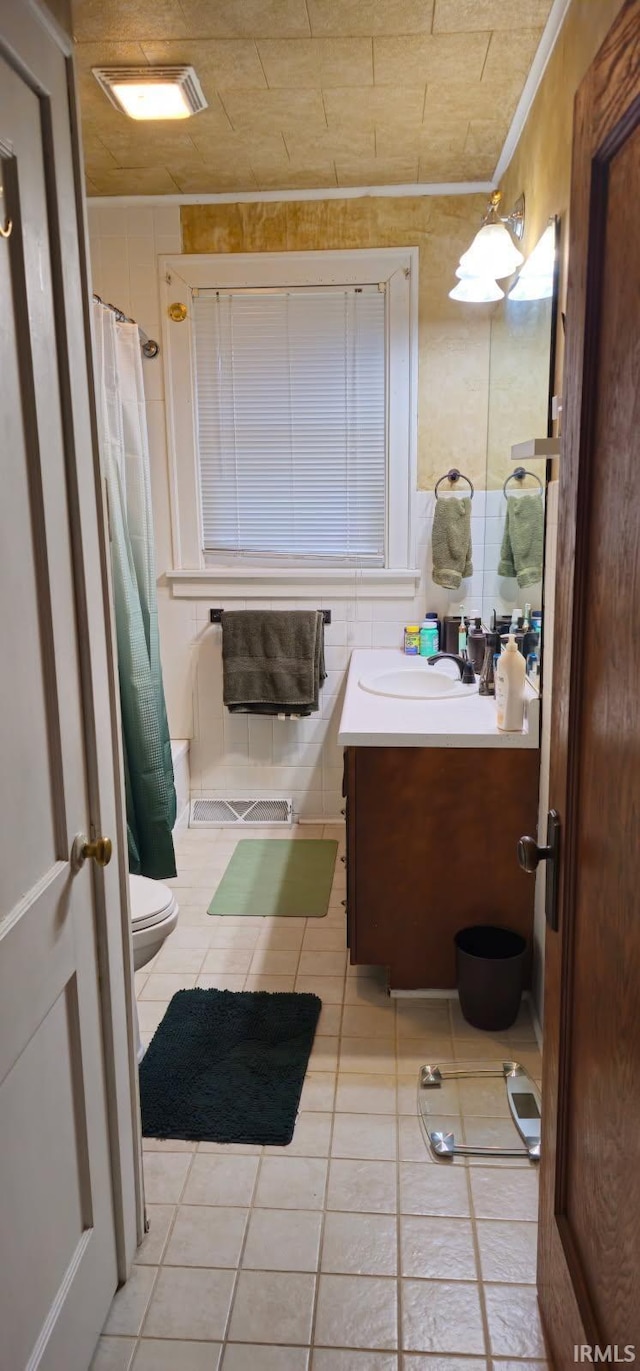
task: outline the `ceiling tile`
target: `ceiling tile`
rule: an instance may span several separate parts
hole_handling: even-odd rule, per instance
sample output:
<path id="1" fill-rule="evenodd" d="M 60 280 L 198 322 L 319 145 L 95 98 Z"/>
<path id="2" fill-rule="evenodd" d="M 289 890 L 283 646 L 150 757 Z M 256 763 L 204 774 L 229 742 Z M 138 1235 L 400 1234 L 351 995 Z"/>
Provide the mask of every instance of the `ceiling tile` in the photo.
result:
<path id="1" fill-rule="evenodd" d="M 172 166 L 172 173 L 181 194 L 215 194 L 246 191 L 255 191 L 259 189 L 258 183 L 250 166 L 237 166 L 226 169 L 202 163 L 200 167 L 192 166 L 186 167 Z"/>
<path id="2" fill-rule="evenodd" d="M 278 88 L 366 86 L 373 83 L 372 43 L 370 38 L 312 38 L 314 39 L 259 40 L 258 49 L 269 87 Z"/>
<path id="3" fill-rule="evenodd" d="M 289 160 L 282 133 L 270 134 L 264 132 L 250 136 L 234 132 L 230 132 L 222 136 L 206 134 L 201 135 L 194 129 L 193 142 L 199 154 L 206 162 L 226 164 L 233 166 L 236 162 L 241 168 L 244 164 L 253 165 L 261 156 L 272 162 L 278 160 Z"/>
<path id="4" fill-rule="evenodd" d="M 376 135 L 373 127 L 363 128 L 350 127 L 345 129 L 332 129 L 320 134 L 310 136 L 303 130 L 296 129 L 286 133 L 285 140 L 287 150 L 292 160 L 299 163 L 304 160 L 319 163 L 325 160 L 333 160 L 337 157 L 374 156 L 376 149 Z"/>
<path id="5" fill-rule="evenodd" d="M 231 40 L 208 39 L 204 40 L 187 40 L 146 42 L 142 45 L 146 60 L 153 65 L 164 64 L 185 64 L 193 66 L 204 88 L 206 81 L 215 89 L 225 88 L 236 89 L 258 89 L 266 87 L 266 81 L 255 42 L 249 39 Z"/>
<path id="6" fill-rule="evenodd" d="M 504 30 L 511 31 L 521 28 L 530 28 L 544 25 L 549 15 L 552 0 L 435 0 L 433 33 L 480 30 Z"/>
<path id="7" fill-rule="evenodd" d="M 117 165 L 123 168 L 157 167 L 161 165 L 173 164 L 177 166 L 186 161 L 202 161 L 201 156 L 188 134 L 167 132 L 165 126 L 161 133 L 157 126 L 144 136 L 134 130 L 133 134 L 128 131 L 110 136 L 109 148 Z"/>
<path id="8" fill-rule="evenodd" d="M 176 194 L 178 188 L 169 171 L 165 167 L 159 166 L 155 168 L 119 168 L 115 171 L 93 172 L 92 179 L 100 195 L 153 195 Z"/>
<path id="9" fill-rule="evenodd" d="M 424 87 L 377 87 L 371 88 L 344 88 L 325 91 L 324 104 L 329 129 L 370 128 L 380 124 L 395 127 L 401 126 L 414 127 L 422 123 L 424 100 Z"/>
<path id="10" fill-rule="evenodd" d="M 505 91 L 501 88 L 498 93 L 490 82 L 452 81 L 446 83 L 432 82 L 427 85 L 424 107 L 424 119 L 426 123 L 431 117 L 460 119 L 505 117 L 505 135 L 511 114 L 506 109 Z"/>
<path id="11" fill-rule="evenodd" d="M 177 0 L 108 0 L 72 0 L 72 27 L 75 38 L 80 41 L 101 39 L 154 38 L 173 38 L 187 36 L 189 31 L 181 3 Z"/>
<path id="12" fill-rule="evenodd" d="M 194 37 L 231 38 L 250 37 L 255 38 L 308 36 L 310 32 L 309 22 L 305 0 L 182 0 L 181 7 L 184 14 L 188 30 Z"/>
<path id="13" fill-rule="evenodd" d="M 396 34 L 429 33 L 431 28 L 433 5 L 432 0 L 306 0 L 313 36 L 368 36 L 376 34 Z"/>
<path id="14" fill-rule="evenodd" d="M 419 182 L 424 183 L 433 183 L 438 184 L 450 182 L 481 181 L 491 181 L 495 168 L 496 159 L 490 156 L 469 155 L 465 153 L 452 155 L 438 156 L 426 154 L 419 162 Z"/>
<path id="15" fill-rule="evenodd" d="M 293 167 L 289 164 L 284 164 L 279 167 L 274 165 L 270 172 L 265 168 L 256 173 L 261 190 L 283 189 L 313 189 L 322 187 L 335 188 L 337 184 L 335 166 L 333 162 L 325 162 L 320 164 L 309 164 L 302 167 Z"/>
<path id="16" fill-rule="evenodd" d="M 284 132 L 297 126 L 306 128 L 311 132 L 322 132 L 327 126 L 322 98 L 320 91 L 297 90 L 293 91 L 268 91 L 251 92 L 224 92 L 224 106 L 234 129 L 243 132 L 258 132 L 273 133 Z"/>
<path id="17" fill-rule="evenodd" d="M 488 50 L 491 33 L 481 33 L 391 37 L 374 38 L 374 71 L 376 84 L 407 85 L 417 86 L 421 83 L 436 80 L 459 79 L 461 71 L 471 80 L 480 80 Z"/>
<path id="18" fill-rule="evenodd" d="M 418 158 L 396 157 L 383 159 L 358 159 L 350 162 L 345 159 L 335 160 L 339 186 L 402 184 L 412 184 L 418 180 Z"/>
<path id="19" fill-rule="evenodd" d="M 404 131 L 402 138 L 402 149 L 405 154 L 423 158 L 437 151 L 440 155 L 463 155 L 470 122 L 466 119 L 456 120 L 452 118 L 442 120 L 432 118 L 414 129 Z M 376 155 L 382 157 L 397 155 L 398 149 L 398 134 L 380 124 L 376 129 L 375 137 Z"/>
<path id="20" fill-rule="evenodd" d="M 480 120 L 471 120 L 464 151 L 470 156 L 491 157 L 495 165 L 497 163 L 506 137 L 505 125 L 503 120 Z"/>
<path id="21" fill-rule="evenodd" d="M 92 177 L 94 172 L 98 174 L 103 171 L 114 170 L 118 169 L 118 164 L 111 152 L 97 138 L 84 138 L 84 145 L 85 169 L 88 176 Z"/>
<path id="22" fill-rule="evenodd" d="M 508 79 L 511 84 L 516 80 L 522 85 L 528 74 L 543 33 L 543 28 L 523 29 L 506 33 L 497 31 L 492 34 L 486 61 L 482 75 L 483 80 L 499 83 Z"/>

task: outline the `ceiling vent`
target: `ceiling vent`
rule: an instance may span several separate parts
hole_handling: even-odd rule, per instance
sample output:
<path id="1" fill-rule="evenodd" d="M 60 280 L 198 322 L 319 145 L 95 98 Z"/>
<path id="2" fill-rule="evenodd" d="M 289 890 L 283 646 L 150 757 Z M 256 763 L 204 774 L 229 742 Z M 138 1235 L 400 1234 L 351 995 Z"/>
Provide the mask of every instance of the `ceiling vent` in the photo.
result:
<path id="1" fill-rule="evenodd" d="M 131 66 L 127 67 L 103 67 L 93 68 L 93 74 L 114 107 L 136 120 L 166 120 L 187 118 L 207 108 L 207 103 L 194 68 L 190 66 Z"/>

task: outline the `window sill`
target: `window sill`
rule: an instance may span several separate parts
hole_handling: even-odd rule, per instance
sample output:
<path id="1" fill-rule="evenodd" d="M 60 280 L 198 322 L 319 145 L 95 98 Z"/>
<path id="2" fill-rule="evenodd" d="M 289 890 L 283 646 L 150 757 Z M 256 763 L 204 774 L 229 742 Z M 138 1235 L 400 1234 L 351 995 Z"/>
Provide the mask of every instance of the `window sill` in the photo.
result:
<path id="1" fill-rule="evenodd" d="M 172 569 L 167 571 L 164 578 L 171 588 L 173 598 L 196 600 L 219 597 L 244 599 L 311 598 L 326 597 L 350 599 L 356 596 L 370 599 L 413 598 L 420 583 L 420 569 L 369 569 L 320 567 L 316 568 L 231 567 L 225 566 L 193 569 Z"/>

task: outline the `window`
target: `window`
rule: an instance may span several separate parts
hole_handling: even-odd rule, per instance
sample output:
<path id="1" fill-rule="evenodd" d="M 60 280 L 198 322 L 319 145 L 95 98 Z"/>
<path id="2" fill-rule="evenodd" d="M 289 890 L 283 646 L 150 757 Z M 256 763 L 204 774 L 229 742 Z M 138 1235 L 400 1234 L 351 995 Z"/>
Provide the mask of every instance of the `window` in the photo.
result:
<path id="1" fill-rule="evenodd" d="M 412 559 L 412 504 L 415 481 L 417 346 L 417 249 L 384 249 L 334 252 L 197 255 L 160 259 L 166 325 L 164 352 L 174 566 L 165 571 L 176 595 L 209 595 L 213 586 L 260 586 L 263 594 L 281 594 L 307 583 L 320 595 L 325 582 L 335 595 L 357 575 L 382 594 L 411 593 L 417 578 Z M 187 306 L 185 312 L 168 309 L 178 302 Z"/>
<path id="2" fill-rule="evenodd" d="M 321 287 L 309 290 L 200 292 L 194 301 L 194 338 L 197 438 L 200 478 L 204 554 L 275 557 L 331 564 L 382 566 L 385 560 L 386 488 L 385 295 L 378 287 Z"/>

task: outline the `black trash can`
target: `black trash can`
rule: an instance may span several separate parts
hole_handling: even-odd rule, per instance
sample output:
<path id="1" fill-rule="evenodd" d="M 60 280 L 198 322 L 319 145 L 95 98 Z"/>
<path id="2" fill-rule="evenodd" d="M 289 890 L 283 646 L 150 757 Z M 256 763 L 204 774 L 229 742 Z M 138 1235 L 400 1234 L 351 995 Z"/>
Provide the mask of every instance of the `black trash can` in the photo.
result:
<path id="1" fill-rule="evenodd" d="M 464 1017 L 472 1026 L 487 1031 L 500 1031 L 508 1029 L 517 1017 L 522 995 L 526 965 L 527 943 L 524 937 L 514 931 L 489 925 L 480 925 L 463 929 L 455 935 L 457 982 L 461 1009 Z"/>

